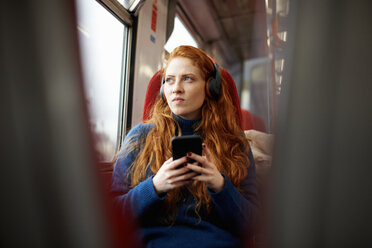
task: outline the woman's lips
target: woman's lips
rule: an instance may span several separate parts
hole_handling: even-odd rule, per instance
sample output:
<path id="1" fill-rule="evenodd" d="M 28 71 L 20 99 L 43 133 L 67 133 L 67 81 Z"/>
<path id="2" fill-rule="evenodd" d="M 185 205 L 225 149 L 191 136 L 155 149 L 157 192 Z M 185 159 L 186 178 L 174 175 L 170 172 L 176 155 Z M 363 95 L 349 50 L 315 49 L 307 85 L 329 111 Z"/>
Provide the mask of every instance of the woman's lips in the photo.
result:
<path id="1" fill-rule="evenodd" d="M 181 103 L 185 101 L 183 98 L 177 97 L 173 99 L 172 102 L 179 103 Z"/>

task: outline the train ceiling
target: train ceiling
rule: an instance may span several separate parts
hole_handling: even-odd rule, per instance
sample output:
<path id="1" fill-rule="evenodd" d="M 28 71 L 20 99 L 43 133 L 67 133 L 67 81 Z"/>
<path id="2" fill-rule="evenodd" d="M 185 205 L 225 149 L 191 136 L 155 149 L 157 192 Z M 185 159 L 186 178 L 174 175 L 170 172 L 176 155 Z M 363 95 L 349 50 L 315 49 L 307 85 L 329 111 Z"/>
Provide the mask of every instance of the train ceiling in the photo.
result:
<path id="1" fill-rule="evenodd" d="M 192 29 L 195 35 L 201 39 L 202 43 L 206 44 L 210 44 L 218 48 L 227 62 L 233 64 L 248 59 L 267 56 L 267 17 L 266 13 L 265 0 L 178 0 L 181 16 L 181 19 L 186 20 L 190 29 Z"/>

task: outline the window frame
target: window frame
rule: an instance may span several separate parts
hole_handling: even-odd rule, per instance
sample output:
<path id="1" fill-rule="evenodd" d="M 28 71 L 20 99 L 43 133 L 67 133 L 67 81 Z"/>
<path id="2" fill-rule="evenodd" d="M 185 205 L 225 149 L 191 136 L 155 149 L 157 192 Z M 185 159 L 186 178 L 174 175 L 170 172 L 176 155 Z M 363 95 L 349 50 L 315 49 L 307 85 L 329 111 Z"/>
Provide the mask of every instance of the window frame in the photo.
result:
<path id="1" fill-rule="evenodd" d="M 97 2 L 125 26 L 124 28 L 122 48 L 122 56 L 120 77 L 119 100 L 119 104 L 117 130 L 117 135 L 115 149 L 115 155 L 120 149 L 123 141 L 128 128 L 130 128 L 130 125 L 128 125 L 128 117 L 130 120 L 131 106 L 130 102 L 130 97 L 131 87 L 129 82 L 131 76 L 131 59 L 134 55 L 132 49 L 134 39 L 133 39 L 135 24 L 136 24 L 132 15 L 123 5 L 116 0 L 96 0 Z M 100 170 L 102 172 L 108 172 L 112 171 L 115 158 L 114 157 L 111 161 L 99 160 Z"/>
<path id="2" fill-rule="evenodd" d="M 122 4 L 121 4 L 116 0 L 95 0 L 98 2 L 104 7 L 120 21 L 125 25 L 132 27 L 133 23 L 133 19 L 131 15 L 127 9 L 126 10 Z"/>
<path id="3" fill-rule="evenodd" d="M 133 29 L 129 26 L 124 34 L 123 43 L 123 49 L 122 66 L 121 77 L 119 98 L 120 98 L 119 112 L 118 121 L 117 140 L 116 145 L 116 153 L 119 151 L 123 142 L 128 128 L 130 128 L 128 118 L 130 118 L 130 114 L 131 112 L 130 108 L 131 104 L 129 104 L 131 88 L 129 83 L 131 74 L 131 69 L 130 65 L 131 59 L 133 55 L 132 53 Z"/>

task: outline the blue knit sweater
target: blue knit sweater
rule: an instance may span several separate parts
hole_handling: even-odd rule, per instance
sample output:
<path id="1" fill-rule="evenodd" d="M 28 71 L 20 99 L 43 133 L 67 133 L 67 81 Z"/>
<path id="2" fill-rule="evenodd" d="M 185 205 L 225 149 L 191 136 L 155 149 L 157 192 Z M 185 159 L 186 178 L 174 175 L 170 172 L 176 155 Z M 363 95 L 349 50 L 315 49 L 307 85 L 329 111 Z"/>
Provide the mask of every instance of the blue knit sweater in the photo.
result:
<path id="1" fill-rule="evenodd" d="M 208 213 L 203 206 L 199 212 L 201 219 L 194 213 L 194 209 L 195 201 L 190 193 L 184 189 L 185 200 L 178 204 L 178 212 L 175 218 L 174 224 L 170 225 L 167 219 L 166 207 L 164 203 L 167 196 L 166 194 L 160 196 L 156 194 L 152 181 L 153 175 L 149 171 L 149 177 L 132 189 L 129 188 L 130 183 L 130 179 L 127 175 L 127 170 L 133 162 L 136 156 L 138 151 L 134 150 L 125 156 L 118 156 L 113 173 L 112 192 L 116 194 L 115 201 L 124 210 L 131 209 L 132 213 L 139 221 L 141 239 L 146 247 L 157 247 L 161 248 L 174 247 L 179 248 L 188 247 L 192 248 L 196 247 L 200 248 L 207 247 L 215 248 L 222 247 L 240 247 L 240 238 L 245 238 L 249 235 L 256 220 L 259 202 L 258 198 L 254 160 L 251 152 L 249 152 L 250 165 L 248 169 L 248 175 L 242 183 L 241 187 L 244 192 L 242 195 L 236 188 L 224 174 L 225 182 L 223 189 L 216 194 L 207 188 L 213 203 L 213 209 Z M 139 124 L 130 131 L 124 140 L 124 144 L 128 142 L 128 138 L 138 134 L 145 135 L 150 131 L 153 126 L 149 124 Z M 193 134 L 193 126 L 196 121 L 185 120 L 179 117 L 174 115 L 182 130 L 182 135 L 188 135 Z M 121 154 L 125 154 L 124 150 Z"/>

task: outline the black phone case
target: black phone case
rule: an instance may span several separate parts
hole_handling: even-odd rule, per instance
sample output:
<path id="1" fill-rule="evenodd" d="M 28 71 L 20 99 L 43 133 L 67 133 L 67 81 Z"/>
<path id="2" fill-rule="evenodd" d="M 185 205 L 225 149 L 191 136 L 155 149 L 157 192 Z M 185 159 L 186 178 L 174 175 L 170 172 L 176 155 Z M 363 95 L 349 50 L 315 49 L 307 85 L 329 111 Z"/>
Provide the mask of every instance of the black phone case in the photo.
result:
<path id="1" fill-rule="evenodd" d="M 171 141 L 172 145 L 172 150 L 173 160 L 186 156 L 187 152 L 192 152 L 196 154 L 202 155 L 202 138 L 198 135 L 189 135 L 185 136 L 179 136 L 173 137 Z M 196 161 L 190 159 L 189 163 L 191 163 Z"/>

